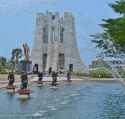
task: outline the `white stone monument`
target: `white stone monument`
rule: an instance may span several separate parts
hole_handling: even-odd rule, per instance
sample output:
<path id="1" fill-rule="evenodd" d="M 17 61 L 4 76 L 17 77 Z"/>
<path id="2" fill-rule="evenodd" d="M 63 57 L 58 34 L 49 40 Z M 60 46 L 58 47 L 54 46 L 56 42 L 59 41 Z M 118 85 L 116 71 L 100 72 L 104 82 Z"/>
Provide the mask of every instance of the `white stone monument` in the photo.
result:
<path id="1" fill-rule="evenodd" d="M 37 14 L 36 23 L 35 37 L 34 44 L 32 51 L 32 59 L 33 65 L 37 64 L 39 69 L 39 71 L 48 71 L 50 67 L 52 70 L 57 71 L 63 70 L 65 71 L 69 70 L 76 71 L 81 71 L 85 70 L 85 67 L 80 57 L 78 48 L 77 47 L 76 36 L 75 27 L 75 23 L 73 15 L 69 12 L 65 12 L 63 17 L 60 17 L 59 13 L 58 12 L 54 13 L 48 12 L 46 14 L 40 13 Z"/>

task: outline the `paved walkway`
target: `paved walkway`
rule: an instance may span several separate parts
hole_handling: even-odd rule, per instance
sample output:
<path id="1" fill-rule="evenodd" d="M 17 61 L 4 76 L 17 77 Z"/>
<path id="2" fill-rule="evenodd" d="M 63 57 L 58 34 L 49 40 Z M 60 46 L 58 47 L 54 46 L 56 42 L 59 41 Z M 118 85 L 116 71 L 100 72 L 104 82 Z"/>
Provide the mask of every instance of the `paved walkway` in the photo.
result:
<path id="1" fill-rule="evenodd" d="M 100 79 L 98 78 L 94 78 L 85 77 L 81 78 L 72 78 L 73 83 L 74 82 L 87 81 L 93 81 L 91 82 L 97 81 L 108 82 L 117 81 L 121 81 L 119 79 L 107 78 Z M 7 76 L 1 76 L 0 74 L 0 90 L 2 88 L 6 88 L 6 87 L 8 83 Z M 30 84 L 37 81 L 38 79 L 39 78 L 34 75 L 30 75 L 29 77 L 28 75 L 29 83 Z M 18 75 L 19 76 L 14 76 L 16 77 L 15 84 L 17 86 L 21 85 L 20 84 L 20 76 Z M 51 82 L 52 81 L 52 77 L 43 77 L 43 82 Z M 64 82 L 67 81 L 66 77 L 58 77 L 58 81 L 60 82 Z M 124 82 L 123 79 L 122 82 Z"/>
<path id="2" fill-rule="evenodd" d="M 2 88 L 6 88 L 7 84 L 8 84 L 8 80 L 6 79 L 1 79 L 0 82 L 0 90 Z M 30 84 L 37 81 L 38 79 L 38 77 L 34 76 L 30 76 L 28 77 L 29 81 L 29 85 Z M 52 77 L 43 77 L 43 82 L 51 82 L 52 81 Z M 58 81 L 60 82 L 61 81 L 66 81 L 67 80 L 66 77 L 58 77 Z M 20 85 L 20 78 L 19 77 L 17 78 L 16 79 L 14 84 L 16 85 Z M 81 81 L 84 79 L 72 79 L 72 81 L 77 81 L 75 80 L 80 81 Z M 85 78 L 84 80 L 86 80 Z"/>

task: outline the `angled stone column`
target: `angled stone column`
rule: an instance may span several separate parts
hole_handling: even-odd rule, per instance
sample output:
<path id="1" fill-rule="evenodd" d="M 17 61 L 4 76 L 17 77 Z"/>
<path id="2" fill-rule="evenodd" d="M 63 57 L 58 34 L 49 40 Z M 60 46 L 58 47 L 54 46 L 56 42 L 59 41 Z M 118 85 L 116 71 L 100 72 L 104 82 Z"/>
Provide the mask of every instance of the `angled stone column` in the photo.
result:
<path id="1" fill-rule="evenodd" d="M 74 71 L 83 70 L 85 69 L 85 67 L 80 57 L 79 51 L 77 47 L 76 36 L 75 25 L 75 21 L 73 15 L 69 12 L 65 12 L 64 15 L 64 46 L 65 54 L 64 52 L 65 56 L 65 67 L 68 71 L 69 67 L 70 66 L 68 65 L 73 64 L 73 67 Z"/>
<path id="2" fill-rule="evenodd" d="M 43 40 L 42 42 L 43 38 L 43 35 L 44 21 L 45 18 L 43 14 L 42 13 L 38 13 L 37 15 L 36 22 L 36 27 L 35 34 L 34 45 L 32 51 L 32 61 L 33 65 L 36 64 L 38 64 L 39 68 L 39 71 L 43 71 L 43 62 L 42 64 L 43 60 L 43 42 L 42 44 Z"/>

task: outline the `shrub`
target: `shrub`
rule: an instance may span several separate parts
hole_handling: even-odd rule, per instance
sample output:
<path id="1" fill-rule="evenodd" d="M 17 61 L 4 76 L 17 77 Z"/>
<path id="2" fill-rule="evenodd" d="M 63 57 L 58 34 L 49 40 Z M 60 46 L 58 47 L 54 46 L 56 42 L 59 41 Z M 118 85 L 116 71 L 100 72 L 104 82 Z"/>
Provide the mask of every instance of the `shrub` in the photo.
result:
<path id="1" fill-rule="evenodd" d="M 120 73 L 121 78 L 125 78 L 125 70 L 121 68 L 119 68 L 118 71 L 119 75 Z"/>
<path id="2" fill-rule="evenodd" d="M 76 76 L 80 77 L 83 76 L 88 76 L 89 74 L 85 72 L 77 71 L 78 72 L 73 72 L 73 75 Z"/>
<path id="3" fill-rule="evenodd" d="M 3 68 L 4 69 L 0 69 L 0 74 L 8 74 L 8 71 L 7 70 Z"/>
<path id="4" fill-rule="evenodd" d="M 89 73 L 91 77 L 98 78 L 112 78 L 113 77 L 111 72 L 106 68 L 102 68 L 104 67 L 100 68 L 99 68 L 91 70 L 90 71 Z"/>

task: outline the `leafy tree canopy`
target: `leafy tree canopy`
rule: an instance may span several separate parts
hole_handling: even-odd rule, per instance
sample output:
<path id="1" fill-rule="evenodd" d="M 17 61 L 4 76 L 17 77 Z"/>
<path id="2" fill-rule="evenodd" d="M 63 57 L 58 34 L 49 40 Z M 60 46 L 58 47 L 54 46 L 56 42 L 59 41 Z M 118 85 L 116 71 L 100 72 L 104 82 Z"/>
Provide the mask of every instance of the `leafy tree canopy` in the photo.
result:
<path id="1" fill-rule="evenodd" d="M 10 59 L 14 60 L 16 58 L 21 58 L 22 56 L 22 49 L 18 48 L 14 49 L 12 49 L 12 53 L 10 54 L 12 54 L 12 58 Z"/>
<path id="2" fill-rule="evenodd" d="M 1 58 L 0 56 L 0 66 L 5 66 L 7 62 L 7 59 L 6 58 L 2 56 Z"/>
<path id="3" fill-rule="evenodd" d="M 125 14 L 125 0 L 121 0 L 119 1 L 114 2 L 116 3 L 110 4 L 109 5 L 116 13 Z"/>
<path id="4" fill-rule="evenodd" d="M 103 27 L 103 32 L 101 33 L 95 34 L 97 35 L 92 35 L 92 36 L 95 40 L 91 41 L 95 43 L 98 48 L 102 48 L 104 50 L 111 51 L 111 46 L 108 44 L 112 44 L 112 51 L 114 51 L 114 47 L 116 51 L 120 52 L 122 52 L 120 51 L 125 52 L 125 0 L 119 0 L 112 4 L 110 4 L 110 6 L 116 13 L 120 13 L 121 15 L 120 17 L 116 18 L 103 19 L 103 23 L 101 25 L 102 29 Z M 108 50 L 109 48 L 110 50 Z"/>

